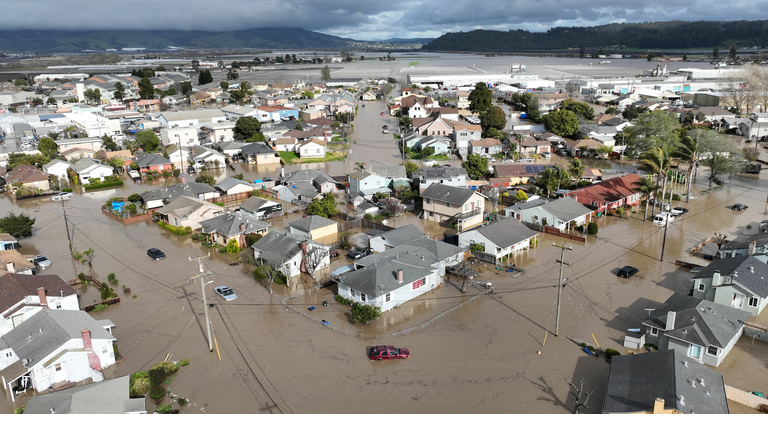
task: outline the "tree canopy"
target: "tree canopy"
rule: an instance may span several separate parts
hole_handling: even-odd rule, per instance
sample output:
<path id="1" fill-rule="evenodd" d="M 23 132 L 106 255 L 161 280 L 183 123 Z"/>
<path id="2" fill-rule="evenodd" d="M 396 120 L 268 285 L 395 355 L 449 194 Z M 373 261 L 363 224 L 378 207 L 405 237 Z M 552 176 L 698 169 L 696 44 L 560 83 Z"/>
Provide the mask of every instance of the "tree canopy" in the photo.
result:
<path id="1" fill-rule="evenodd" d="M 475 89 L 471 91 L 468 97 L 470 104 L 469 108 L 472 113 L 482 114 L 492 107 L 492 93 L 491 91 L 484 82 L 478 82 L 475 87 Z"/>
<path id="2" fill-rule="evenodd" d="M 576 101 L 572 99 L 567 99 L 562 102 L 560 106 L 560 110 L 565 110 L 570 111 L 576 114 L 577 118 L 582 118 L 588 121 L 594 120 L 595 115 L 594 110 L 589 104 L 582 102 Z"/>
<path id="3" fill-rule="evenodd" d="M 469 176 L 471 178 L 474 180 L 479 180 L 483 178 L 488 172 L 488 160 L 475 154 L 470 154 L 467 158 L 462 164 L 462 167 L 466 169 Z"/>
<path id="4" fill-rule="evenodd" d="M 0 218 L 0 232 L 4 232 L 9 234 L 17 239 L 30 236 L 35 220 L 24 213 L 17 215 L 11 211 L 6 217 Z"/>
<path id="5" fill-rule="evenodd" d="M 503 129 L 506 125 L 506 116 L 503 110 L 497 106 L 493 105 L 488 109 L 484 113 L 480 115 L 481 123 L 483 129 L 486 130 L 493 128 L 494 129 L 499 130 Z"/>
<path id="6" fill-rule="evenodd" d="M 154 87 L 148 77 L 143 77 L 139 82 L 138 87 L 139 85 L 139 95 L 140 99 L 148 100 L 154 98 L 155 91 Z"/>
<path id="7" fill-rule="evenodd" d="M 44 155 L 49 158 L 53 157 L 58 151 L 57 145 L 53 139 L 49 137 L 45 137 L 39 142 L 38 146 L 38 150 Z"/>
<path id="8" fill-rule="evenodd" d="M 560 110 L 551 112 L 548 114 L 542 117 L 542 121 L 546 129 L 556 135 L 564 137 L 572 136 L 579 130 L 579 123 L 576 115 L 572 111 L 560 109 Z"/>
<path id="9" fill-rule="evenodd" d="M 338 210 L 336 207 L 336 200 L 334 195 L 330 193 L 326 193 L 321 199 L 315 198 L 307 207 L 305 212 L 309 215 L 315 215 L 327 218 L 329 218 L 337 214 Z"/>
<path id="10" fill-rule="evenodd" d="M 208 70 L 202 70 L 201 72 L 200 70 L 198 77 L 198 81 L 199 85 L 204 85 L 213 82 L 213 79 L 210 71 Z"/>
<path id="11" fill-rule="evenodd" d="M 159 140 L 155 132 L 151 130 L 141 130 L 136 136 L 135 143 L 140 147 L 146 152 L 153 152 L 159 145 Z"/>
<path id="12" fill-rule="evenodd" d="M 639 116 L 634 126 L 626 128 L 624 131 L 627 145 L 625 153 L 631 157 L 636 157 L 647 150 L 653 148 L 664 147 L 670 151 L 678 146 L 680 140 L 680 136 L 679 132 L 680 124 L 676 115 L 665 111 L 657 110 L 655 111 L 645 112 Z"/>
<path id="13" fill-rule="evenodd" d="M 261 128 L 261 124 L 256 118 L 252 117 L 243 116 L 238 119 L 234 128 L 233 131 L 236 139 L 243 140 L 253 137 L 256 133 L 260 132 Z"/>

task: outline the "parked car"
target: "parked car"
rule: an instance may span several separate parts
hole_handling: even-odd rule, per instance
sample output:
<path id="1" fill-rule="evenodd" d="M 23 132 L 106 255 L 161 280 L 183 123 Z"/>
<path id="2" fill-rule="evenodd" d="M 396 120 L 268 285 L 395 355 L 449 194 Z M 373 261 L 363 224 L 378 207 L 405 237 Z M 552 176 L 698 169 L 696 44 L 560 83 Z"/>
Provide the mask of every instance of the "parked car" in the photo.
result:
<path id="1" fill-rule="evenodd" d="M 32 263 L 37 267 L 42 270 L 51 267 L 52 263 L 48 258 L 41 254 L 38 254 L 33 258 Z"/>
<path id="2" fill-rule="evenodd" d="M 147 250 L 147 255 L 156 260 L 160 260 L 165 258 L 165 254 L 160 250 L 156 248 L 151 248 Z"/>
<path id="3" fill-rule="evenodd" d="M 749 207 L 744 204 L 740 203 L 737 203 L 732 206 L 732 210 L 741 212 L 744 211 Z"/>
<path id="4" fill-rule="evenodd" d="M 397 348 L 392 345 L 381 345 L 379 346 L 374 346 L 369 358 L 373 361 L 374 360 L 397 359 L 405 359 L 409 357 L 410 353 L 408 349 L 402 348 Z"/>
<path id="5" fill-rule="evenodd" d="M 270 182 L 272 181 L 271 177 L 267 176 L 263 177 L 263 182 Z"/>
<path id="6" fill-rule="evenodd" d="M 330 259 L 337 258 L 340 256 L 340 251 L 336 249 L 332 249 L 329 253 Z"/>
<path id="7" fill-rule="evenodd" d="M 385 112 L 381 112 L 380 115 L 383 116 L 385 115 Z"/>
<path id="8" fill-rule="evenodd" d="M 384 134 L 388 134 L 388 130 L 387 129 L 383 129 L 382 133 Z"/>
<path id="9" fill-rule="evenodd" d="M 547 158 L 545 159 L 550 159 L 552 155 L 551 154 L 549 151 L 545 151 L 541 153 L 542 157 Z"/>
<path id="10" fill-rule="evenodd" d="M 659 225 L 664 226 L 665 224 L 674 222 L 677 218 L 678 215 L 670 212 L 661 212 L 654 216 L 653 223 Z"/>
<path id="11" fill-rule="evenodd" d="M 73 197 L 73 193 L 69 192 L 61 192 L 51 196 L 51 200 L 54 201 L 58 201 L 71 199 Z"/>
<path id="12" fill-rule="evenodd" d="M 237 297 L 237 296 L 232 289 L 227 286 L 219 286 L 215 288 L 214 287 L 214 292 L 219 295 L 225 300 L 228 301 L 232 301 L 238 298 Z"/>
<path id="13" fill-rule="evenodd" d="M 367 256 L 370 255 L 370 249 L 366 248 L 364 248 L 356 247 L 348 252 L 346 255 L 347 258 L 354 260 L 356 260 Z"/>
<path id="14" fill-rule="evenodd" d="M 190 174 L 195 174 L 196 172 L 196 170 L 194 166 L 190 165 L 189 167 L 188 165 L 187 172 Z"/>
<path id="15" fill-rule="evenodd" d="M 681 216 L 687 213 L 689 210 L 683 207 L 674 207 L 673 209 L 672 207 L 671 213 Z"/>
<path id="16" fill-rule="evenodd" d="M 388 129 L 388 125 L 384 124 L 386 125 L 383 125 L 383 129 Z"/>
<path id="17" fill-rule="evenodd" d="M 640 271 L 636 268 L 631 266 L 625 266 L 617 272 L 617 276 L 624 278 L 628 278 L 634 275 Z"/>
<path id="18" fill-rule="evenodd" d="M 520 158 L 514 161 L 517 163 L 532 163 L 534 162 L 534 158 L 528 157 L 523 157 L 525 158 Z"/>

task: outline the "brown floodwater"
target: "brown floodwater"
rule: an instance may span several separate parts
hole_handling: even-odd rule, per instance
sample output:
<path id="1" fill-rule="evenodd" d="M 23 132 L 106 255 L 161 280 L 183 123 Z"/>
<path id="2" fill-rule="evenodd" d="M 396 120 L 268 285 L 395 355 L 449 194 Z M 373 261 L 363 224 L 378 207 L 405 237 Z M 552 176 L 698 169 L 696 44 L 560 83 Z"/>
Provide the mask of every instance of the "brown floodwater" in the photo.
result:
<path id="1" fill-rule="evenodd" d="M 386 336 L 420 324 L 480 291 L 475 283 L 462 295 L 457 282 L 450 279 L 437 290 L 389 312 L 368 327 L 350 324 L 348 312 L 332 301 L 326 309 L 319 304 L 333 296 L 333 286 L 290 301 L 300 312 L 317 305 L 316 318 L 328 320 L 335 328 L 365 335 L 359 338 L 334 331 L 282 305 L 280 299 L 300 292 L 313 283 L 276 285 L 272 295 L 254 279 L 249 265 L 229 266 L 238 258 L 205 248 L 186 237 L 178 237 L 150 223 L 125 225 L 101 215 L 99 208 L 107 198 L 148 190 L 158 185 L 128 183 L 120 189 L 77 195 L 65 203 L 75 246 L 79 251 L 94 249 L 93 268 L 74 262 L 69 254 L 61 205 L 42 198 L 13 203 L 5 194 L 0 199 L 0 214 L 23 211 L 36 219 L 32 237 L 20 240 L 22 254 L 45 253 L 54 263 L 44 274 L 56 273 L 67 281 L 83 271 L 105 281 L 108 273 L 115 273 L 122 302 L 92 316 L 113 321 L 122 362 L 107 371 L 107 376 L 119 376 L 146 369 L 167 357 L 173 360 L 191 359 L 168 388 L 191 401 L 182 411 L 190 413 L 565 413 L 573 410 L 565 384 L 583 377 L 593 394 L 586 412 L 599 412 L 608 371 L 606 360 L 587 356 L 569 338 L 574 337 L 623 351 L 622 339 L 628 328 L 637 328 L 649 309 L 675 292 L 686 293 L 690 290 L 690 274 L 674 265 L 676 259 L 706 264 L 705 260 L 688 255 L 689 248 L 716 232 L 732 233 L 750 223 L 766 219 L 766 178 L 734 176 L 719 190 L 706 194 L 706 171 L 702 169 L 693 194 L 699 197 L 684 205 L 691 211 L 668 227 L 664 260 L 659 261 L 664 231 L 637 213 L 625 220 L 613 217 L 599 219 L 600 232 L 582 244 L 542 234 L 537 247 L 517 255 L 513 262 L 528 271 L 518 279 L 480 264 L 478 282 L 492 282 L 496 289 L 425 328 L 400 337 Z M 381 122 L 393 123 L 376 103 L 367 103 L 359 114 L 348 161 L 320 164 L 334 176 L 353 171 L 355 161 L 400 163 L 393 137 L 380 133 Z M 727 383 L 751 390 L 768 391 L 768 379 L 754 371 L 765 367 L 765 354 L 751 355 L 758 343 L 741 341 L 726 360 L 755 366 L 749 369 L 723 363 Z M 206 288 L 215 340 L 213 353 L 208 349 L 199 281 L 191 281 L 198 267 L 188 259 L 208 254 Z M 411 349 L 411 359 L 400 361 L 368 362 L 367 351 L 373 344 L 390 344 Z M 573 246 L 565 255 L 566 266 L 559 336 L 554 338 L 559 252 L 551 242 Z M 411 216 L 389 221 L 397 227 L 413 222 L 434 238 L 445 230 Z M 228 304 L 211 293 L 216 285 L 229 285 L 239 297 Z M 238 166 L 247 178 L 274 177 L 278 170 Z M 616 270 L 625 265 L 637 266 L 641 272 L 629 280 L 616 278 Z M 81 289 L 81 305 L 92 303 L 99 295 L 94 287 Z M 168 257 L 156 262 L 145 256 L 149 247 L 161 248 Z M 6 398 L 0 408 L 5 413 L 25 403 L 23 398 L 13 404 Z M 749 205 L 749 210 L 738 214 L 728 208 L 737 201 Z M 333 262 L 332 269 L 349 262 L 344 257 Z M 273 221 L 273 228 L 283 226 L 289 218 Z M 285 170 L 310 168 L 299 164 Z M 126 296 L 121 285 L 131 289 Z"/>

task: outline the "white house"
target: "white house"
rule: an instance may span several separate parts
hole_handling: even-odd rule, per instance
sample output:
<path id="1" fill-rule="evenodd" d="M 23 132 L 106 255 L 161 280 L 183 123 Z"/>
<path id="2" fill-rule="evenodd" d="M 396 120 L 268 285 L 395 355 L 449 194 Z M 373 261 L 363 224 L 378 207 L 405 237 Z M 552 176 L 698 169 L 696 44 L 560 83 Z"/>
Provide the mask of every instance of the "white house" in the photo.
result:
<path id="1" fill-rule="evenodd" d="M 492 222 L 470 230 L 459 233 L 459 246 L 469 248 L 473 245 L 480 245 L 485 253 L 495 256 L 497 261 L 533 246 L 532 241 L 537 237 L 538 233 L 530 229 L 514 218 L 507 218 Z"/>
<path id="2" fill-rule="evenodd" d="M 330 266 L 329 246 L 318 243 L 303 236 L 281 231 L 270 231 L 255 243 L 253 245 L 255 259 L 263 260 L 275 269 L 279 271 L 289 278 L 299 275 L 302 271 L 302 263 L 306 256 L 308 263 L 310 260 L 317 270 Z"/>
<path id="3" fill-rule="evenodd" d="M 226 157 L 217 151 L 212 149 L 207 149 L 203 147 L 196 147 L 192 153 L 191 158 L 195 166 L 199 169 L 203 167 L 225 167 Z"/>
<path id="4" fill-rule="evenodd" d="M 338 284 L 338 295 L 358 303 L 376 305 L 383 311 L 388 311 L 439 286 L 443 281 L 446 266 L 462 263 L 465 249 L 442 242 L 423 237 L 401 245 L 382 253 L 369 256 L 360 260 L 355 263 L 356 269 L 335 279 Z"/>
<path id="5" fill-rule="evenodd" d="M 183 127 L 163 128 L 161 131 L 161 141 L 164 146 L 175 145 L 179 145 L 183 147 L 193 147 L 199 145 L 198 136 L 198 128 L 194 126 L 191 127 Z"/>
<path id="6" fill-rule="evenodd" d="M 55 159 L 48 163 L 43 166 L 43 171 L 48 174 L 56 176 L 60 178 L 67 178 L 67 170 L 72 167 L 71 163 L 57 159 Z"/>
<path id="7" fill-rule="evenodd" d="M 359 171 L 349 174 L 350 186 L 349 192 L 353 196 L 363 196 L 368 199 L 378 192 L 390 193 L 391 191 L 388 186 L 389 182 L 382 176 L 378 175 L 366 170 Z"/>
<path id="8" fill-rule="evenodd" d="M 326 155 L 326 143 L 322 140 L 314 138 L 297 145 L 298 151 L 301 158 L 324 158 Z"/>
<path id="9" fill-rule="evenodd" d="M 181 169 L 183 166 L 187 166 L 190 164 L 188 163 L 191 153 L 188 148 L 180 147 L 174 144 L 173 144 L 165 148 L 165 152 L 168 154 L 168 158 L 172 164 L 176 167 Z"/>
<path id="10" fill-rule="evenodd" d="M 216 185 L 216 189 L 220 191 L 224 195 L 233 195 L 241 193 L 248 193 L 258 188 L 255 184 L 247 181 L 229 177 L 224 180 Z"/>
<path id="11" fill-rule="evenodd" d="M 14 398 L 13 388 L 27 382 L 37 391 L 44 391 L 52 386 L 79 382 L 90 378 L 94 381 L 104 381 L 102 370 L 116 363 L 113 342 L 117 340 L 111 333 L 114 324 L 108 320 L 94 320 L 88 313 L 78 310 L 58 310 L 46 309 L 36 314 L 0 338 L 0 372 L 4 389 Z"/>
<path id="12" fill-rule="evenodd" d="M 195 126 L 204 123 L 215 123 L 227 121 L 226 115 L 220 109 L 208 109 L 206 110 L 192 110 L 176 112 L 164 112 L 158 117 L 158 121 L 163 128 Z"/>
<path id="13" fill-rule="evenodd" d="M 90 179 L 98 179 L 103 182 L 104 178 L 114 174 L 114 170 L 112 166 L 107 165 L 96 159 L 88 158 L 82 158 L 73 165 L 74 170 L 78 175 L 83 184 L 90 184 Z"/>
<path id="14" fill-rule="evenodd" d="M 520 221 L 546 225 L 565 231 L 573 227 L 583 225 L 591 220 L 591 216 L 592 210 L 570 197 L 564 197 L 556 200 L 551 200 L 544 198 L 532 200 L 505 208 L 505 216 L 509 218 L 515 218 Z"/>
<path id="15" fill-rule="evenodd" d="M 37 313 L 45 309 L 79 310 L 78 295 L 70 285 L 57 275 L 36 275 L 8 273 L 0 277 L 0 333 L 1 337 Z"/>

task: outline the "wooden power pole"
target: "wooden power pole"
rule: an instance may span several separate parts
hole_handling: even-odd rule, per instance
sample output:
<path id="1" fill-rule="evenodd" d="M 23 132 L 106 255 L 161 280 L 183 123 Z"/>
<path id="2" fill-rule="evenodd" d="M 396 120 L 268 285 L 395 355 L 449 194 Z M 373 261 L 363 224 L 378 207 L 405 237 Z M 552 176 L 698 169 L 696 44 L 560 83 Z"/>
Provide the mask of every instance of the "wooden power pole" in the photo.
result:
<path id="1" fill-rule="evenodd" d="M 200 279 L 201 285 L 202 299 L 205 312 L 208 346 L 209 344 L 209 351 L 213 352 L 213 345 L 211 333 L 212 329 L 209 317 L 209 307 L 206 300 L 205 289 L 204 290 L 206 283 L 211 283 L 214 281 L 205 282 L 203 277 L 212 275 L 212 272 L 206 272 L 202 263 L 202 260 L 210 256 L 210 252 L 208 255 L 199 257 L 195 259 L 189 258 L 190 261 L 196 261 L 199 267 L 199 271 L 198 275 L 192 277 L 191 280 Z"/>
<path id="2" fill-rule="evenodd" d="M 572 250 L 572 247 L 566 247 L 562 245 L 557 245 L 553 242 L 553 246 L 561 249 L 561 255 L 560 260 L 555 261 L 560 263 L 560 268 L 558 282 L 557 310 L 556 319 L 556 325 L 554 333 L 555 336 L 558 336 L 560 317 L 561 303 L 561 299 L 563 284 L 563 265 L 571 265 L 563 261 L 564 255 L 565 250 Z"/>

